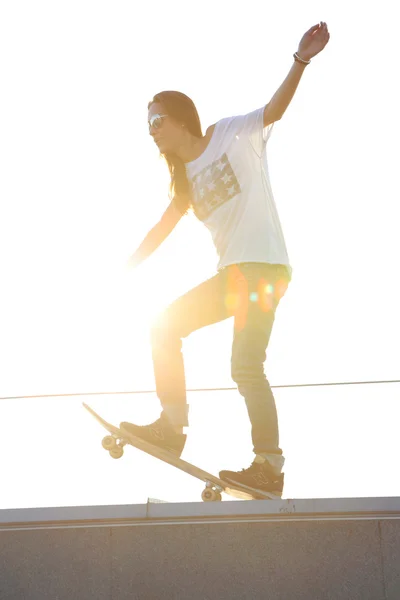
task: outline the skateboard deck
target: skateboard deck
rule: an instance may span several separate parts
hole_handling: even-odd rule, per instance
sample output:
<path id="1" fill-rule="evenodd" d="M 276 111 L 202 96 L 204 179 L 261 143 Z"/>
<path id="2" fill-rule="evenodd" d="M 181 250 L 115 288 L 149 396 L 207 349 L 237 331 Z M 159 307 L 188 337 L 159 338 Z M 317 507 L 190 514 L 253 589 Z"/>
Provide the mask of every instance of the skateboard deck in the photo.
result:
<path id="1" fill-rule="evenodd" d="M 188 474 L 204 482 L 206 486 L 201 495 L 202 501 L 216 501 L 222 499 L 221 492 L 224 492 L 229 495 L 236 498 L 245 500 L 260 499 L 270 499 L 270 495 L 246 489 L 247 488 L 222 480 L 215 476 L 163 449 L 156 446 L 113 425 L 105 420 L 89 406 L 85 403 L 83 403 L 84 408 L 111 434 L 103 438 L 102 443 L 103 448 L 109 452 L 111 457 L 116 459 L 122 457 L 124 452 L 124 446 L 128 444 L 170 465 L 175 467 Z"/>

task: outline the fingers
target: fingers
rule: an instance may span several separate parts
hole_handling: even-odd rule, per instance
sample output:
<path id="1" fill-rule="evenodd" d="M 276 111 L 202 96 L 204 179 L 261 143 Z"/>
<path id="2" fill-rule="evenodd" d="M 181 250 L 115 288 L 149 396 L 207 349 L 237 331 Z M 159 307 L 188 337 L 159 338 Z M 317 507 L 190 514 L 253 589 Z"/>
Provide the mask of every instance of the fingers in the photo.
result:
<path id="1" fill-rule="evenodd" d="M 322 37 L 328 39 L 329 39 L 330 36 L 327 25 L 325 22 L 321 22 L 318 26 L 311 28 L 311 35 L 313 36 Z"/>
<path id="2" fill-rule="evenodd" d="M 327 41 L 329 40 L 330 36 L 326 23 L 323 23 L 322 25 L 321 32 L 322 38 Z"/>
<path id="3" fill-rule="evenodd" d="M 308 33 L 312 33 L 318 30 L 318 29 L 327 31 L 327 23 L 322 21 L 317 24 L 312 26 L 308 31 Z"/>

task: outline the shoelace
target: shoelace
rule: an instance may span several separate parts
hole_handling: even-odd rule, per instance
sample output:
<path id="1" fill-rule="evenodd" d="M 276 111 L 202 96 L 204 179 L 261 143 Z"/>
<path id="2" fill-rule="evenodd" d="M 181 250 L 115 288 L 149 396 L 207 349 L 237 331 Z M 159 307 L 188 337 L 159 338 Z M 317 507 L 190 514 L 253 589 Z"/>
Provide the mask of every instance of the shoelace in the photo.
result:
<path id="1" fill-rule="evenodd" d="M 253 469 L 256 463 L 252 463 L 250 466 L 250 467 L 242 469 L 241 472 L 241 473 L 244 472 L 249 471 Z"/>
<path id="2" fill-rule="evenodd" d="M 262 466 L 258 463 L 253 462 L 249 467 L 241 470 L 240 473 L 244 473 L 253 470 L 256 465 L 258 466 Z M 271 472 L 270 474 L 267 470 L 267 477 L 272 481 L 278 481 L 280 477 L 280 476 L 273 473 Z"/>

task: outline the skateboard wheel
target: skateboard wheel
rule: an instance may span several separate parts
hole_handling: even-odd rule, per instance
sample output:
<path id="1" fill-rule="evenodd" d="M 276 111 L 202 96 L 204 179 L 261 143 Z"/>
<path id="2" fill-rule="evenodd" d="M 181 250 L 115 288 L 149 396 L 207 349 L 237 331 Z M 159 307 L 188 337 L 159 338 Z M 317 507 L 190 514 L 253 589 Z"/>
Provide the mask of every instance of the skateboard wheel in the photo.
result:
<path id="1" fill-rule="evenodd" d="M 203 501 L 205 502 L 216 501 L 222 501 L 222 494 L 213 489 L 209 487 L 206 487 L 203 491 L 201 496 Z"/>
<path id="2" fill-rule="evenodd" d="M 102 441 L 102 445 L 105 450 L 111 450 L 116 447 L 116 441 L 114 437 L 110 436 L 105 436 Z"/>
<path id="3" fill-rule="evenodd" d="M 109 451 L 110 456 L 115 459 L 118 459 L 122 457 L 124 453 L 124 451 L 122 447 L 118 447 L 118 446 Z"/>

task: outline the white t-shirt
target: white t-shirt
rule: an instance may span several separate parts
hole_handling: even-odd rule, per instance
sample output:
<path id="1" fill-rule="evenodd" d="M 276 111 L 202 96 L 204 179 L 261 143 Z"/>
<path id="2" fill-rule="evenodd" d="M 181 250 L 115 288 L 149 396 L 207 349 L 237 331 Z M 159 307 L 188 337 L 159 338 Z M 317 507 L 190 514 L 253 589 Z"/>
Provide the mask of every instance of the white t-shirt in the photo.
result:
<path id="1" fill-rule="evenodd" d="M 211 139 L 204 152 L 196 159 L 186 164 L 186 172 L 192 188 L 192 198 L 194 214 L 209 229 L 219 257 L 218 270 L 232 264 L 247 262 L 259 262 L 286 265 L 291 276 L 291 269 L 285 242 L 270 183 L 268 171 L 266 145 L 271 133 L 274 123 L 263 128 L 264 106 L 245 115 L 224 118 L 216 123 Z"/>

